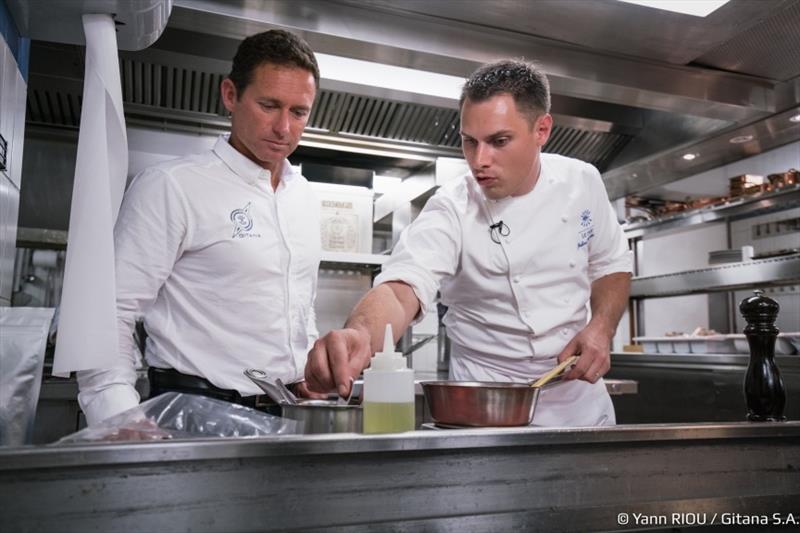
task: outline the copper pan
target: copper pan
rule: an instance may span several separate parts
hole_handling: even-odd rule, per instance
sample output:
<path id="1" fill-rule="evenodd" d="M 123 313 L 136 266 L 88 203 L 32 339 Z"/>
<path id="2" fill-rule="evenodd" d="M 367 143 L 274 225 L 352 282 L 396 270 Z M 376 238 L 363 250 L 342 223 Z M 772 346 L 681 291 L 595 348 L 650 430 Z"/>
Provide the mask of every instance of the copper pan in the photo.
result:
<path id="1" fill-rule="evenodd" d="M 532 421 L 540 392 L 544 386 L 554 386 L 563 379 L 564 371 L 577 361 L 577 356 L 573 356 L 557 367 L 558 372 L 547 372 L 552 375 L 548 381 L 537 386 L 533 386 L 538 380 L 527 383 L 484 382 L 474 381 L 427 381 L 421 382 L 427 406 L 434 422 L 445 425 L 480 427 L 505 427 L 529 425 Z"/>

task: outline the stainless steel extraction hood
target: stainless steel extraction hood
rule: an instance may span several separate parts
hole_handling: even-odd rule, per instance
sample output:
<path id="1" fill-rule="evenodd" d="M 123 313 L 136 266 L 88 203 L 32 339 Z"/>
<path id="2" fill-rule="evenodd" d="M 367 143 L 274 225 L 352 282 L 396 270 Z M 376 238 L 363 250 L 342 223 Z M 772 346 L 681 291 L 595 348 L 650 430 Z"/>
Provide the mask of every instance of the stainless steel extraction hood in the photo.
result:
<path id="1" fill-rule="evenodd" d="M 477 2 L 456 0 L 348 1 L 175 0 L 166 32 L 150 49 L 120 53 L 126 114 L 131 124 L 215 132 L 228 128 L 218 94 L 219 83 L 227 71 L 238 41 L 246 35 L 272 28 L 286 28 L 301 34 L 317 52 L 462 77 L 484 62 L 503 57 L 523 57 L 537 61 L 551 78 L 555 131 L 545 150 L 584 159 L 600 167 L 612 198 L 639 192 L 799 139 L 800 124 L 788 120 L 800 110 L 800 0 L 733 0 L 704 19 L 609 0 L 582 2 L 507 0 Z M 437 157 L 459 156 L 457 93 L 451 99 L 334 80 L 323 74 L 321 88 L 298 157 L 318 163 L 334 158 L 337 164 L 405 175 L 419 169 Z M 34 124 L 75 126 L 79 117 L 82 68 L 77 51 L 69 46 L 33 43 L 27 119 Z M 730 137 L 752 135 L 753 140 L 731 145 Z M 679 157 L 688 150 L 701 155 L 690 163 Z"/>

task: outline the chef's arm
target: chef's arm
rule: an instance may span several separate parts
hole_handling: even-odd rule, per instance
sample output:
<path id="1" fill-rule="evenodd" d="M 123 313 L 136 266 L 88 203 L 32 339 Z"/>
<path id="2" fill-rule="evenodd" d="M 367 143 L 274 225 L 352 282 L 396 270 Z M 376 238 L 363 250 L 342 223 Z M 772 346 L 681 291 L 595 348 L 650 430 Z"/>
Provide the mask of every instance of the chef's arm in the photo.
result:
<path id="1" fill-rule="evenodd" d="M 594 281 L 591 286 L 590 304 L 592 315 L 590 323 L 606 334 L 609 341 L 613 338 L 620 320 L 628 304 L 631 274 L 626 272 L 619 272 L 604 276 Z"/>
<path id="2" fill-rule="evenodd" d="M 420 303 L 412 288 L 406 283 L 395 281 L 379 285 L 368 292 L 357 305 L 346 322 L 345 328 L 352 328 L 366 333 L 370 339 L 371 354 L 383 349 L 384 332 L 386 324 L 391 324 L 395 342 L 401 337 L 420 310 Z"/>
<path id="3" fill-rule="evenodd" d="M 136 368 L 140 355 L 133 338 L 134 323 L 155 300 L 161 287 L 171 272 L 178 257 L 182 254 L 188 218 L 182 195 L 174 181 L 155 168 L 144 171 L 134 179 L 124 197 L 114 230 L 118 354 L 109 354 L 106 362 L 100 367 L 78 372 L 79 402 L 90 426 L 139 404 L 140 398 L 134 387 L 136 380 Z"/>
<path id="4" fill-rule="evenodd" d="M 78 401 L 87 419 L 87 425 L 93 426 L 114 415 L 127 410 L 139 404 L 140 398 L 135 386 L 137 377 L 134 365 L 104 369 L 77 371 L 77 379 L 79 387 Z"/>
<path id="5" fill-rule="evenodd" d="M 630 285 L 631 273 L 617 272 L 599 278 L 592 283 L 590 302 L 592 317 L 587 326 L 570 341 L 558 356 L 559 362 L 575 354 L 581 356 L 571 371 L 566 375 L 566 379 L 582 379 L 594 383 L 610 370 L 610 344 L 620 319 L 627 305 Z"/>
<path id="6" fill-rule="evenodd" d="M 412 288 L 404 282 L 391 281 L 382 284 L 370 290 L 358 303 L 347 320 L 344 329 L 331 331 L 315 343 L 309 354 L 305 374 L 307 384 L 312 391 L 325 392 L 334 389 L 342 396 L 348 396 L 351 380 L 357 377 L 369 364 L 373 354 L 382 348 L 384 330 L 387 323 L 391 323 L 395 341 L 400 337 L 420 310 L 420 303 Z"/>

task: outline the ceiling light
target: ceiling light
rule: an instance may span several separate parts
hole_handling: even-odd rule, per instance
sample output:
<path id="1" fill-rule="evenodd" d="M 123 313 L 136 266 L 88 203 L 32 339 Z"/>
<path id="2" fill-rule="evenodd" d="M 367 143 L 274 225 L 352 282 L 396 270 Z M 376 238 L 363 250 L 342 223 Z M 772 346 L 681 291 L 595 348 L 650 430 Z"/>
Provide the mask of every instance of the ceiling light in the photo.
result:
<path id="1" fill-rule="evenodd" d="M 656 9 L 663 10 L 700 17 L 706 17 L 730 0 L 618 0 L 623 2 L 635 4 Z"/>
<path id="2" fill-rule="evenodd" d="M 790 121 L 796 123 L 800 123 L 800 114 L 797 114 L 789 118 Z"/>
<path id="3" fill-rule="evenodd" d="M 730 139 L 729 140 L 730 143 L 735 144 L 740 144 L 749 142 L 753 140 L 755 136 L 751 135 L 742 135 L 740 136 L 736 136 Z"/>
<path id="4" fill-rule="evenodd" d="M 322 78 L 345 82 L 376 87 L 457 100 L 460 94 L 466 79 L 461 77 L 417 70 L 408 68 L 320 53 L 315 53 Z"/>
<path id="5" fill-rule="evenodd" d="M 691 161 L 697 158 L 699 154 L 693 153 L 686 153 L 681 156 L 682 158 L 683 159 L 687 161 Z"/>
<path id="6" fill-rule="evenodd" d="M 638 178 L 638 174 L 637 173 L 633 173 L 631 174 L 632 178 Z"/>

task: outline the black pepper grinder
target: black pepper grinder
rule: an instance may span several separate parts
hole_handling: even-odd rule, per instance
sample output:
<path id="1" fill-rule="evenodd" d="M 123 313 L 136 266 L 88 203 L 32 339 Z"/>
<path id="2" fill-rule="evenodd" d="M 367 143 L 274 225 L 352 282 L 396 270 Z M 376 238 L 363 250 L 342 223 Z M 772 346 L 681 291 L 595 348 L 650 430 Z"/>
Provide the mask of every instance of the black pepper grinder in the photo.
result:
<path id="1" fill-rule="evenodd" d="M 780 330 L 774 325 L 780 308 L 776 301 L 763 295 L 762 291 L 756 289 L 755 295 L 745 299 L 739 304 L 740 311 L 747 323 L 744 332 L 747 338 L 750 350 L 750 361 L 745 378 L 744 387 L 749 421 L 785 421 L 784 411 L 786 400 L 785 388 L 774 360 L 775 341 Z"/>

